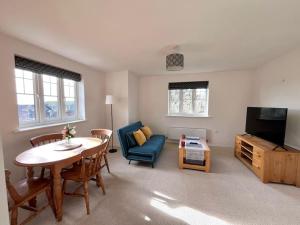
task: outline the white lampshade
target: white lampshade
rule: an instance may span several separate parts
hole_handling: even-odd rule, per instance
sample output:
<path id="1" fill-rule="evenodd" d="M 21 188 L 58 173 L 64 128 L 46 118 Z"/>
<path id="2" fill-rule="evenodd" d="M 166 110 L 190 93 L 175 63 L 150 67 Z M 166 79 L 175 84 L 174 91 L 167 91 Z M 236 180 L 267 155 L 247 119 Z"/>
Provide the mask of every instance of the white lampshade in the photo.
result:
<path id="1" fill-rule="evenodd" d="M 109 105 L 113 104 L 113 96 L 111 95 L 106 95 L 106 99 L 105 104 Z"/>

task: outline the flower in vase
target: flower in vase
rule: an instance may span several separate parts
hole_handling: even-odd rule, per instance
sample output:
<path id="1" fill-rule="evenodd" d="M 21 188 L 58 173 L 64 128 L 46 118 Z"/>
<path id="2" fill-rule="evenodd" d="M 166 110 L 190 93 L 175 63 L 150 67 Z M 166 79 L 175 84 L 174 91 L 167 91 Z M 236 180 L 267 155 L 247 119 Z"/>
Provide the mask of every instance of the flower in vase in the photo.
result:
<path id="1" fill-rule="evenodd" d="M 65 137 L 65 138 L 70 139 L 74 137 L 76 133 L 75 127 L 76 128 L 74 125 L 73 127 L 69 124 L 63 128 L 62 133 Z"/>

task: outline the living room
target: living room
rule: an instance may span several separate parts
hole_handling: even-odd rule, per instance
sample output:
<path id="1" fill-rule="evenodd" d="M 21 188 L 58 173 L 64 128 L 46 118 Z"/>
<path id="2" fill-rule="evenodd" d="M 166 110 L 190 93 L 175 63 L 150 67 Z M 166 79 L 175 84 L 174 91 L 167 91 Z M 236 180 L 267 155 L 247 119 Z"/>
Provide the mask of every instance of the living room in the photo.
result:
<path id="1" fill-rule="evenodd" d="M 0 162 L 0 191 L 2 200 L 0 210 L 3 224 L 13 224 L 12 218 L 17 218 L 18 224 L 29 215 L 28 210 L 7 203 L 7 197 L 11 198 L 9 189 L 5 184 L 4 168 L 10 171 L 10 182 L 14 184 L 30 175 L 28 168 L 34 168 L 34 174 L 39 175 L 39 169 L 44 168 L 49 180 L 58 175 L 66 178 L 63 170 L 74 162 L 59 167 L 61 172 L 43 163 L 33 166 L 33 154 L 35 149 L 30 140 L 41 135 L 59 133 L 74 129 L 74 138 L 61 141 L 65 142 L 93 136 L 92 129 L 113 130 L 105 149 L 117 149 L 103 156 L 104 166 L 101 170 L 101 182 L 94 177 L 88 185 L 89 213 L 86 212 L 86 199 L 74 198 L 62 192 L 63 179 L 48 183 L 54 198 L 53 206 L 37 212 L 30 203 L 24 207 L 38 214 L 29 220 L 30 224 L 299 224 L 300 176 L 300 108 L 299 100 L 300 68 L 300 4 L 296 1 L 231 1 L 227 2 L 195 1 L 122 1 L 60 2 L 46 1 L 42 3 L 34 1 L 0 1 L 0 101 L 2 105 L 0 121 L 1 141 Z M 280 140 L 254 134 L 247 128 L 250 111 L 252 107 L 260 108 L 286 110 Z M 184 135 L 200 137 L 210 151 L 210 170 L 180 169 L 180 148 Z M 263 154 L 265 159 L 264 172 L 260 175 L 239 157 L 243 143 L 266 149 Z M 123 135 L 132 132 L 135 148 L 142 148 L 135 154 L 125 147 L 128 143 L 127 136 L 122 139 L 122 128 L 126 128 Z M 72 149 L 51 154 L 44 154 L 45 160 L 60 154 L 72 154 L 77 150 Z M 152 142 L 159 150 L 143 159 L 143 154 L 153 150 Z M 37 197 L 37 207 L 47 202 L 45 196 Z M 138 128 L 142 130 L 144 142 L 134 135 Z M 21 109 L 21 102 L 31 102 L 31 108 Z M 71 190 L 77 182 L 68 182 L 66 188 Z M 81 143 L 75 148 L 85 148 L 85 142 Z M 56 99 L 54 107 L 47 99 Z M 273 161 L 271 154 L 281 154 Z M 45 94 L 48 83 L 50 87 L 49 95 Z M 140 120 L 142 124 L 129 128 Z M 17 216 L 11 212 L 18 207 Z M 150 128 L 148 132 L 143 130 L 143 126 Z M 274 175 L 280 166 L 279 176 Z M 157 139 L 151 141 L 151 135 Z"/>

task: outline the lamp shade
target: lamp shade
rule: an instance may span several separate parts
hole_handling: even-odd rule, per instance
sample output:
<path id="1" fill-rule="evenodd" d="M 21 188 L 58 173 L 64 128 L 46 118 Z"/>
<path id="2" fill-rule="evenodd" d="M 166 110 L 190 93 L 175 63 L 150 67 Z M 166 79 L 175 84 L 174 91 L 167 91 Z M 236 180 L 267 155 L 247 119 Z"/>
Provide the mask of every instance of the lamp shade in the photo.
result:
<path id="1" fill-rule="evenodd" d="M 111 95 L 106 95 L 106 99 L 105 104 L 109 105 L 113 104 L 113 96 Z"/>
<path id="2" fill-rule="evenodd" d="M 174 54 L 170 54 L 166 56 L 166 69 L 169 71 L 179 71 L 183 69 L 184 67 L 184 56 L 183 54 L 175 53 Z"/>

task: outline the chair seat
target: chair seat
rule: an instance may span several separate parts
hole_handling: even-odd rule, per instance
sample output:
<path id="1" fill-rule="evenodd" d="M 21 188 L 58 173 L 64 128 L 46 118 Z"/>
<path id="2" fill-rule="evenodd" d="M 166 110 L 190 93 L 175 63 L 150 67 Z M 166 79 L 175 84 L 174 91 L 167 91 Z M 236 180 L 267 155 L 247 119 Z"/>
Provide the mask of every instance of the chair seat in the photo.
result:
<path id="1" fill-rule="evenodd" d="M 66 170 L 62 172 L 61 175 L 63 179 L 68 180 L 78 181 L 82 181 L 84 179 L 81 176 L 81 164 L 77 164 L 79 165 L 73 165 L 73 167 L 68 169 L 64 169 Z M 86 164 L 85 165 L 85 169 L 86 177 L 88 177 L 88 166 L 90 165 Z"/>
<path id="2" fill-rule="evenodd" d="M 19 202 L 25 201 L 28 197 L 28 199 L 36 193 L 38 193 L 42 191 L 48 186 L 50 185 L 50 180 L 45 178 L 35 177 L 28 179 L 23 179 L 14 184 L 14 186 L 16 190 L 21 198 Z"/>

